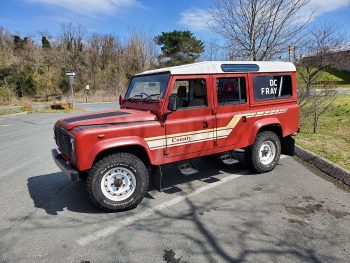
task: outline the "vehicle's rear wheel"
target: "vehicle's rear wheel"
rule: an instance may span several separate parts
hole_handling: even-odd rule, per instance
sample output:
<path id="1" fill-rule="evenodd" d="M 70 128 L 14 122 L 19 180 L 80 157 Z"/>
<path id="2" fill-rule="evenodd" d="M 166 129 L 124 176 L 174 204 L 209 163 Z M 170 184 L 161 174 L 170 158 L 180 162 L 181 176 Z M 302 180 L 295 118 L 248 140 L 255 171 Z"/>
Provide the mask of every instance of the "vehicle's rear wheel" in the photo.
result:
<path id="1" fill-rule="evenodd" d="M 263 131 L 257 135 L 254 143 L 247 151 L 247 159 L 248 157 L 252 168 L 255 172 L 262 173 L 270 171 L 276 166 L 279 160 L 281 151 L 281 144 L 280 139 L 277 134 L 271 131 Z"/>
<path id="2" fill-rule="evenodd" d="M 137 156 L 127 153 L 117 153 L 104 158 L 96 163 L 90 171 L 87 180 L 87 189 L 92 200 L 97 206 L 106 211 L 112 212 L 125 210 L 135 208 L 140 203 L 147 192 L 149 184 L 149 174 L 144 164 Z"/>

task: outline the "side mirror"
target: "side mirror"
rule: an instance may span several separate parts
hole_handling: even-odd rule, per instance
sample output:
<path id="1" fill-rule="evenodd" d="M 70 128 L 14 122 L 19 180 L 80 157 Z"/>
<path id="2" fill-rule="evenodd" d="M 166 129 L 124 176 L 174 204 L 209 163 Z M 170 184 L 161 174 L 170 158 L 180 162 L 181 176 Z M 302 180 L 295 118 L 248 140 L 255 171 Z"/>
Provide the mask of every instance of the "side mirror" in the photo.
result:
<path id="1" fill-rule="evenodd" d="M 177 109 L 177 104 L 178 98 L 176 94 L 173 94 L 169 97 L 168 110 L 172 111 L 176 111 Z"/>

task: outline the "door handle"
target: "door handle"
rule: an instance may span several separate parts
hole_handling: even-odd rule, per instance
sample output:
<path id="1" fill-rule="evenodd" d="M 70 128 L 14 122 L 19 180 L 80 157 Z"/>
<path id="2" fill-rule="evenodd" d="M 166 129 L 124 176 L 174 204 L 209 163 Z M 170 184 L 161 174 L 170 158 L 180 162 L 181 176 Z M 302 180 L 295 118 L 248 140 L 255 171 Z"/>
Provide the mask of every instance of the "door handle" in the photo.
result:
<path id="1" fill-rule="evenodd" d="M 203 128 L 208 128 L 209 125 L 207 121 L 204 121 L 203 124 Z"/>

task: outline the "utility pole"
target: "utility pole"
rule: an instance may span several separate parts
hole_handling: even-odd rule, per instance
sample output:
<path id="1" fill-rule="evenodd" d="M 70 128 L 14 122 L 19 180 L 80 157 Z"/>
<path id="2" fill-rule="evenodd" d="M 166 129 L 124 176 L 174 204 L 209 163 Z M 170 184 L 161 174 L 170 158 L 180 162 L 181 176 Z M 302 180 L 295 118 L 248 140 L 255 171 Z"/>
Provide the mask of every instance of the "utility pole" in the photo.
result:
<path id="1" fill-rule="evenodd" d="M 71 92 L 71 97 L 72 109 L 74 109 L 75 102 L 75 98 L 74 87 L 73 88 L 74 83 L 74 79 L 76 75 L 76 73 L 74 72 L 66 72 L 66 74 L 64 75 L 68 76 Z"/>
<path id="2" fill-rule="evenodd" d="M 289 60 L 289 62 L 291 62 L 295 63 L 296 57 L 296 48 L 298 47 L 294 46 L 290 45 L 289 47 L 288 45 Z"/>

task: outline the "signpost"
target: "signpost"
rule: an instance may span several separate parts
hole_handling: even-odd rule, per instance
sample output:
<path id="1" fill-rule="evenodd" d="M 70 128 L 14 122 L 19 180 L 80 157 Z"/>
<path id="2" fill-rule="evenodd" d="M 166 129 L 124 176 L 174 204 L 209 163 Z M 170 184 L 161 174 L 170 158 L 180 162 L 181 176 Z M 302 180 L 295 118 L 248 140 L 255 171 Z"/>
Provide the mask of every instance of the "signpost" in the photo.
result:
<path id="1" fill-rule="evenodd" d="M 66 72 L 66 74 L 64 75 L 68 76 L 71 92 L 72 101 L 71 99 L 72 107 L 72 109 L 74 109 L 75 101 L 74 86 L 73 88 L 74 83 L 74 79 L 76 75 L 76 73 L 74 72 Z"/>
<path id="2" fill-rule="evenodd" d="M 88 93 L 90 88 L 89 85 L 86 85 L 85 91 L 86 95 L 86 104 L 88 101 Z"/>

